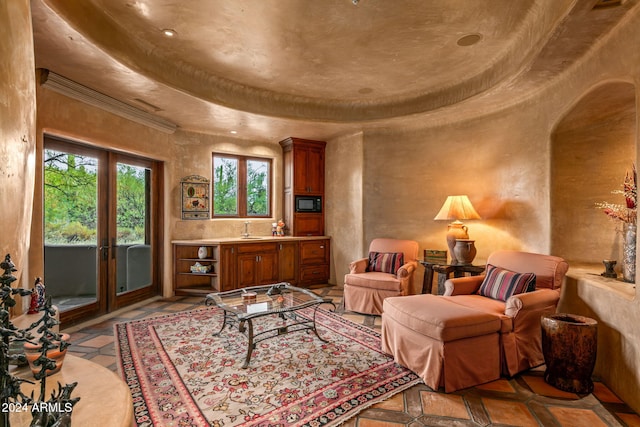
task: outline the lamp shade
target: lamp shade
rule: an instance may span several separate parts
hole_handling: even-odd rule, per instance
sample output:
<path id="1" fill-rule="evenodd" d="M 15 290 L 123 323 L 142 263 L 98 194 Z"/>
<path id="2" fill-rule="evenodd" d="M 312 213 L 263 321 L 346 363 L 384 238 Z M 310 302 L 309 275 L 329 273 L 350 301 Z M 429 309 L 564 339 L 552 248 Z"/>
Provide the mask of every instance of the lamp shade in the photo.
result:
<path id="1" fill-rule="evenodd" d="M 471 203 L 467 195 L 457 195 L 453 196 L 448 196 L 444 204 L 434 219 L 437 220 L 456 220 L 479 219 L 481 218 Z"/>

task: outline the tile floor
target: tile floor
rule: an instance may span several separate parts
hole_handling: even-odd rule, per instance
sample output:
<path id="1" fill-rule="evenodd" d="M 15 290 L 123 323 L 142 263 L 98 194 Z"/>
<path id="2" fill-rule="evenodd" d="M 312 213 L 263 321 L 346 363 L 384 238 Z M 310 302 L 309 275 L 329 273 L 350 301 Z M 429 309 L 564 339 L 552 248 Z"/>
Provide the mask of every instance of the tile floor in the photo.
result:
<path id="1" fill-rule="evenodd" d="M 546 384 L 542 378 L 543 370 L 539 368 L 510 379 L 503 379 L 450 394 L 438 393 L 421 384 L 363 411 L 356 417 L 346 422 L 344 427 L 353 427 L 488 426 L 533 426 L 556 427 L 615 426 L 640 427 L 640 416 L 634 412 L 601 382 L 596 382 L 594 393 L 587 395 L 578 395 L 561 391 Z M 120 313 L 115 317 L 92 324 L 76 326 L 65 331 L 71 333 L 72 346 L 68 349 L 72 354 L 94 361 L 116 372 L 116 361 L 113 334 L 114 323 L 196 308 L 202 306 L 203 298 L 195 297 L 174 297 L 169 299 L 157 300 Z M 353 321 L 375 328 L 380 329 L 380 318 L 347 313 L 345 317 Z M 341 302 L 342 289 L 334 287 L 315 289 L 318 294 L 331 297 L 337 305 Z"/>

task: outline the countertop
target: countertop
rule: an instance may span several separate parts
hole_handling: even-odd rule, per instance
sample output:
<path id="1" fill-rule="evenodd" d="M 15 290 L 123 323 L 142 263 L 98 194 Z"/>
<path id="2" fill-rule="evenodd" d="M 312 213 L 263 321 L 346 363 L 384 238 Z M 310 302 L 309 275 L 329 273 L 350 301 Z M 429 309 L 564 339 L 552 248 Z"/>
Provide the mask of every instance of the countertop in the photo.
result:
<path id="1" fill-rule="evenodd" d="M 221 238 L 199 239 L 172 240 L 172 244 L 197 245 L 237 244 L 241 244 L 259 242 L 272 242 L 295 241 L 324 240 L 331 238 L 328 236 L 283 236 L 279 237 L 273 236 L 250 236 L 249 238 L 237 237 L 225 237 Z"/>

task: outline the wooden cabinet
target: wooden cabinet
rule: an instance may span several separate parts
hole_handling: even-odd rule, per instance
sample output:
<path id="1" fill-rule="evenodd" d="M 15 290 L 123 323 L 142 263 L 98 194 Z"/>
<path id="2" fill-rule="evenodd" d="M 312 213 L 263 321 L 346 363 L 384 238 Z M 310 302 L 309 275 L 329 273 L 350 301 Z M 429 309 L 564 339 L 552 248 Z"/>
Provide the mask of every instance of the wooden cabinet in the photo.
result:
<path id="1" fill-rule="evenodd" d="M 206 244 L 207 254 L 205 258 L 198 257 L 198 249 L 204 245 L 197 242 L 181 241 L 173 243 L 174 267 L 174 291 L 176 295 L 203 294 L 233 290 L 239 288 L 285 282 L 302 287 L 328 283 L 330 260 L 330 239 L 283 238 L 283 240 L 258 241 L 249 243 L 234 241 L 227 243 Z M 211 269 L 206 272 L 192 272 L 190 268 L 197 263 Z"/>
<path id="2" fill-rule="evenodd" d="M 283 242 L 277 244 L 278 254 L 278 271 L 279 273 L 278 282 L 288 282 L 293 285 L 296 285 L 298 281 L 298 242 Z"/>
<path id="3" fill-rule="evenodd" d="M 292 148 L 293 154 L 293 189 L 294 193 L 300 195 L 304 194 L 315 195 L 320 195 L 324 194 L 324 155 L 325 143 L 317 141 L 299 140 L 294 139 Z"/>
<path id="4" fill-rule="evenodd" d="M 227 291 L 236 289 L 237 283 L 237 278 L 236 245 L 224 244 L 220 246 L 219 273 L 219 277 L 220 291 Z"/>
<path id="5" fill-rule="evenodd" d="M 174 268 L 174 289 L 177 294 L 181 294 L 183 290 L 187 293 L 208 293 L 220 290 L 218 279 L 218 267 L 219 245 L 191 245 L 173 244 Z M 206 257 L 202 258 L 198 256 L 199 248 L 205 247 L 207 251 Z M 198 271 L 192 271 L 192 267 L 196 266 L 197 263 L 202 266 L 204 270 Z"/>
<path id="6" fill-rule="evenodd" d="M 283 175 L 284 183 L 283 206 L 283 218 L 289 229 L 290 234 L 294 236 L 322 236 L 324 232 L 324 200 L 325 142 L 293 138 L 288 138 L 280 142 L 283 149 Z M 321 212 L 296 212 L 295 200 L 296 196 L 318 196 L 321 200 Z"/>
<path id="7" fill-rule="evenodd" d="M 300 263 L 299 286 L 305 286 L 320 284 L 324 284 L 328 282 L 330 273 L 330 241 L 328 240 L 321 240 L 301 241 L 299 245 Z"/>
<path id="8" fill-rule="evenodd" d="M 278 266 L 278 256 L 275 243 L 254 243 L 248 244 L 237 245 L 237 278 L 238 288 L 274 283 L 278 282 L 279 275 Z"/>

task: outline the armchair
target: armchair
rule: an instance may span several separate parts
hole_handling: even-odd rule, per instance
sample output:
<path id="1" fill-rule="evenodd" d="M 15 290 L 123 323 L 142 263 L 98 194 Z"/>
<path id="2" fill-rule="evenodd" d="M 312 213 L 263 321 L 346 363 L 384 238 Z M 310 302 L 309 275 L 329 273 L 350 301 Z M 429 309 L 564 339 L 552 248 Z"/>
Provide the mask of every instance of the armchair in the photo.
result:
<path id="1" fill-rule="evenodd" d="M 487 261 L 487 266 L 492 266 L 518 273 L 535 273 L 535 291 L 516 294 L 503 301 L 488 298 L 478 293 L 485 276 L 450 279 L 445 282 L 444 298 L 459 305 L 484 311 L 493 312 L 502 319 L 502 327 L 500 337 L 502 374 L 510 376 L 544 363 L 542 349 L 540 320 L 543 314 L 555 313 L 560 296 L 560 289 L 569 266 L 563 258 L 547 255 L 514 251 L 498 251 L 491 254 Z"/>
<path id="2" fill-rule="evenodd" d="M 391 296 L 403 296 L 417 293 L 414 283 L 414 274 L 417 268 L 418 243 L 414 241 L 383 238 L 377 238 L 372 241 L 369 248 L 369 256 L 351 262 L 349 266 L 350 272 L 344 276 L 344 293 L 343 302 L 345 310 L 380 316 L 384 299 Z"/>
<path id="3" fill-rule="evenodd" d="M 561 257 L 514 251 L 498 251 L 491 254 L 487 261 L 486 275 L 450 279 L 445 282 L 445 293 L 441 296 L 428 294 L 401 298 L 389 298 L 384 301 L 384 311 L 382 315 L 382 349 L 393 356 L 397 362 L 419 374 L 427 385 L 435 389 L 441 386 L 448 392 L 495 380 L 501 375 L 511 376 L 544 363 L 542 351 L 540 318 L 543 314 L 555 312 L 560 296 L 560 289 L 569 266 Z M 535 277 L 535 290 L 526 292 L 532 283 Z"/>

